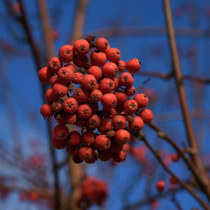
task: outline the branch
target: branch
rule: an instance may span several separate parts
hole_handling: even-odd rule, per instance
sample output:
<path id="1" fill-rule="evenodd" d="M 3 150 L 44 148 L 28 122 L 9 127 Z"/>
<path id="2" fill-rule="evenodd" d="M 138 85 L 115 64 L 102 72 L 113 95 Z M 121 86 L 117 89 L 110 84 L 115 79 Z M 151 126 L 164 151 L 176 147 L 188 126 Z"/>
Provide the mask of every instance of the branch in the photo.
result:
<path id="1" fill-rule="evenodd" d="M 105 29 L 101 29 L 93 31 L 91 31 L 85 34 L 87 36 L 91 34 L 92 34 L 98 37 L 107 37 L 105 38 L 113 37 L 132 36 L 138 36 L 136 37 L 142 36 L 146 36 L 146 37 L 150 36 L 154 37 L 155 36 L 164 36 L 167 32 L 165 27 L 154 27 L 150 28 L 146 27 L 145 28 L 141 27 L 142 28 L 136 27 L 126 27 L 115 26 Z M 197 28 L 187 28 L 181 27 L 175 29 L 177 36 L 183 37 L 202 38 L 209 38 L 210 36 L 210 30 L 206 29 L 207 30 L 201 30 Z"/>
<path id="2" fill-rule="evenodd" d="M 206 184 L 203 187 L 208 198 L 210 201 L 210 185 L 208 179 L 208 178 L 202 165 L 202 163 L 199 154 L 197 142 L 194 133 L 191 122 L 186 96 L 185 89 L 183 82 L 183 78 L 181 70 L 180 65 L 177 47 L 175 38 L 175 34 L 174 29 L 172 17 L 170 5 L 170 1 L 168 0 L 163 0 L 164 3 L 165 15 L 167 26 L 169 41 L 171 52 L 173 64 L 175 75 L 177 89 L 181 106 L 182 112 L 183 117 L 189 144 L 193 153 L 190 154 L 192 160 L 196 167 Z"/>
<path id="3" fill-rule="evenodd" d="M 161 79 L 168 80 L 172 78 L 173 78 L 174 74 L 174 72 L 168 73 L 170 74 L 165 73 L 161 73 L 153 71 L 148 71 L 144 70 L 146 71 L 141 71 L 136 74 L 139 75 L 153 77 L 159 78 Z M 210 79 L 201 78 L 194 76 L 188 75 L 184 75 L 182 76 L 183 80 L 188 80 L 199 83 L 210 84 Z"/>
<path id="4" fill-rule="evenodd" d="M 81 171 L 81 167 L 79 164 L 75 164 L 72 159 L 72 157 L 70 157 L 69 162 L 69 167 L 71 175 L 71 184 L 72 190 L 71 188 L 70 205 L 70 209 L 73 210 L 78 210 L 77 203 L 76 203 L 79 196 L 80 191 L 79 190 L 79 185 L 81 181 L 79 175 L 80 169 Z M 76 16 L 75 15 L 75 20 L 73 32 L 71 38 L 70 44 L 81 37 L 83 33 L 83 29 L 85 18 L 85 14 L 86 8 L 88 4 L 88 0 L 79 0 L 78 2 Z"/>
<path id="5" fill-rule="evenodd" d="M 179 155 L 184 161 L 194 176 L 197 182 L 202 186 L 206 185 L 205 180 L 203 180 L 199 173 L 196 169 L 192 162 L 191 162 L 179 147 L 172 138 L 170 138 L 167 134 L 154 124 L 152 123 L 150 123 L 147 125 L 157 132 L 158 137 L 162 138 L 164 140 L 170 144 L 177 152 Z"/>
<path id="6" fill-rule="evenodd" d="M 191 187 L 186 184 L 173 173 L 162 160 L 160 156 L 152 147 L 147 140 L 145 136 L 146 135 L 142 135 L 141 139 L 145 144 L 147 147 L 153 154 L 160 164 L 170 176 L 175 177 L 176 177 L 176 178 L 180 185 L 194 197 L 205 209 L 210 209 L 208 205 L 208 204 L 205 203 L 194 191 Z"/>
<path id="7" fill-rule="evenodd" d="M 35 61 L 36 66 L 37 68 L 37 72 L 42 66 L 39 57 L 38 50 L 32 36 L 31 32 L 27 19 L 26 11 L 24 7 L 23 0 L 18 0 L 19 2 L 21 12 L 22 16 L 21 16 L 20 20 L 22 24 L 24 29 L 27 36 L 28 43 L 30 44 L 32 54 Z M 51 122 L 48 118 L 47 122 L 48 138 L 49 147 L 52 163 L 54 175 L 54 188 L 55 192 L 54 197 L 56 204 L 56 209 L 59 210 L 59 205 L 60 207 L 59 200 L 59 185 L 58 174 L 56 168 L 56 155 L 54 149 L 52 148 L 51 141 L 51 130 L 52 124 L 51 126 Z M 46 86 L 42 85 L 42 99 L 43 103 L 45 99 L 45 94 Z"/>

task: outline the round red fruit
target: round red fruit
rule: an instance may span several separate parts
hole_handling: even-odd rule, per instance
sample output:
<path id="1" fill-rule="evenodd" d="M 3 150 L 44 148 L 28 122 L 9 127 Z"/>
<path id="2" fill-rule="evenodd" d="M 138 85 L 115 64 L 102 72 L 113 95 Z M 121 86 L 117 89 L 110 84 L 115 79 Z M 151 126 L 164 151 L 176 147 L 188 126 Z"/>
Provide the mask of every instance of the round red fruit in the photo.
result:
<path id="1" fill-rule="evenodd" d="M 118 62 L 120 59 L 121 54 L 119 49 L 115 48 L 110 48 L 110 49 L 106 51 L 106 54 L 109 61 L 116 63 L 118 63 Z"/>
<path id="2" fill-rule="evenodd" d="M 157 182 L 156 185 L 156 189 L 160 192 L 164 191 L 165 187 L 165 182 L 161 180 Z"/>
<path id="3" fill-rule="evenodd" d="M 102 98 L 101 102 L 103 106 L 103 107 L 108 108 L 114 108 L 117 104 L 117 99 L 115 95 L 111 93 L 106 93 L 108 94 L 104 94 Z"/>
<path id="4" fill-rule="evenodd" d="M 96 46 L 97 50 L 102 51 L 100 52 L 105 52 L 109 45 L 108 41 L 104 38 L 98 38 L 96 41 Z"/>
<path id="5" fill-rule="evenodd" d="M 54 133 L 55 137 L 59 140 L 64 140 L 68 137 L 69 133 L 69 131 L 67 127 L 63 125 L 57 125 L 54 129 Z"/>
<path id="6" fill-rule="evenodd" d="M 109 93 L 113 91 L 115 89 L 115 85 L 113 80 L 109 78 L 104 78 L 100 81 L 99 88 L 101 91 L 101 92 L 105 93 Z"/>
<path id="7" fill-rule="evenodd" d="M 148 123 L 152 121 L 153 117 L 153 115 L 152 111 L 148 109 L 143 109 L 145 110 L 140 111 L 139 116 L 143 119 L 144 123 Z"/>
<path id="8" fill-rule="evenodd" d="M 97 89 L 95 89 L 91 91 L 90 96 L 90 102 L 92 103 L 96 103 L 100 101 L 102 99 L 103 95 L 101 91 Z"/>
<path id="9" fill-rule="evenodd" d="M 121 86 L 130 87 L 132 86 L 134 82 L 134 78 L 132 76 L 129 72 L 125 72 L 121 74 L 119 78 L 119 83 Z"/>
<path id="10" fill-rule="evenodd" d="M 111 140 L 110 142 L 109 138 L 105 137 L 107 136 L 103 134 L 102 135 L 98 135 L 95 140 L 95 144 L 96 148 L 102 151 L 108 150 L 111 145 Z"/>
<path id="11" fill-rule="evenodd" d="M 97 128 L 100 133 L 104 134 L 108 131 L 111 130 L 112 126 L 112 125 L 111 121 L 107 118 L 103 118 L 102 120 L 101 118 L 101 123 L 100 124 Z"/>
<path id="12" fill-rule="evenodd" d="M 106 63 L 107 59 L 107 57 L 105 53 L 103 52 L 101 52 L 93 51 L 91 55 L 91 62 L 93 65 L 102 66 Z"/>
<path id="13" fill-rule="evenodd" d="M 131 99 L 129 100 L 128 100 L 125 102 L 123 106 L 125 113 L 129 114 L 133 114 L 137 112 L 136 111 L 138 110 L 138 105 L 136 101 Z"/>
<path id="14" fill-rule="evenodd" d="M 107 62 L 109 63 L 105 63 L 102 68 L 102 70 L 104 77 L 111 78 L 113 78 L 118 72 L 118 68 L 116 64 L 112 62 Z"/>
<path id="15" fill-rule="evenodd" d="M 118 72 L 121 72 L 125 70 L 126 65 L 124 61 L 123 60 L 119 60 L 117 64 L 118 68 Z"/>
<path id="16" fill-rule="evenodd" d="M 77 101 L 78 103 L 82 103 L 87 101 L 89 97 L 89 92 L 83 88 L 79 87 L 77 87 L 74 92 L 73 95 L 73 96 Z"/>
<path id="17" fill-rule="evenodd" d="M 95 77 L 93 75 L 89 74 L 88 74 L 84 76 L 81 82 L 83 88 L 84 88 L 89 91 L 93 90 L 97 82 Z"/>
<path id="18" fill-rule="evenodd" d="M 117 130 L 125 128 L 127 123 L 126 119 L 122 116 L 121 115 L 117 115 L 113 117 L 112 121 L 112 125 L 115 130 Z"/>
<path id="19" fill-rule="evenodd" d="M 50 73 L 53 74 L 57 73 L 58 71 L 62 66 L 62 64 L 59 58 L 55 57 L 51 58 L 51 59 L 48 64 L 48 68 Z"/>
<path id="20" fill-rule="evenodd" d="M 59 56 L 60 60 L 66 63 L 68 63 L 72 61 L 73 59 L 73 46 L 69 45 L 64 45 L 60 48 L 59 52 Z"/>
<path id="21" fill-rule="evenodd" d="M 102 69 L 100 67 L 96 66 L 92 66 L 88 69 L 88 73 L 94 76 L 96 80 L 100 80 L 102 77 Z"/>
<path id="22" fill-rule="evenodd" d="M 143 128 L 144 124 L 143 120 L 139 117 L 138 116 L 134 116 L 136 117 L 133 117 L 133 121 L 129 123 L 129 127 L 132 132 L 138 132 Z"/>
<path id="23" fill-rule="evenodd" d="M 112 153 L 112 158 L 117 162 L 121 162 L 125 161 L 127 156 L 126 151 L 125 153 L 122 149 L 119 153 L 113 154 Z"/>
<path id="24" fill-rule="evenodd" d="M 54 113 L 52 107 L 52 105 L 48 104 L 43 104 L 40 109 L 40 112 L 44 118 L 50 118 L 53 114 Z"/>
<path id="25" fill-rule="evenodd" d="M 44 67 L 40 69 L 38 73 L 39 80 L 43 83 L 46 84 L 48 83 L 51 76 L 51 73 L 50 73 L 48 68 L 46 67 Z"/>
<path id="26" fill-rule="evenodd" d="M 57 83 L 53 85 L 53 89 L 55 96 L 59 97 L 59 98 L 64 96 L 67 95 L 68 90 L 66 86 L 62 84 Z"/>
<path id="27" fill-rule="evenodd" d="M 71 131 L 69 135 L 69 137 L 67 143 L 72 146 L 76 146 L 80 144 L 81 137 L 79 132 L 75 131 Z"/>
<path id="28" fill-rule="evenodd" d="M 75 54 L 80 55 L 85 55 L 89 50 L 90 45 L 89 45 L 88 41 L 87 41 L 84 39 L 78 39 L 80 40 L 76 40 L 73 45 L 73 47 Z"/>
<path id="29" fill-rule="evenodd" d="M 81 139 L 84 146 L 90 146 L 94 144 L 95 140 L 95 133 L 90 131 L 87 131 L 83 133 Z"/>
<path id="30" fill-rule="evenodd" d="M 130 134 L 127 130 L 121 129 L 119 130 L 117 130 L 115 134 L 115 142 L 119 144 L 124 144 L 129 142 L 130 140 Z"/>
<path id="31" fill-rule="evenodd" d="M 83 119 L 87 119 L 92 115 L 92 111 L 91 107 L 87 104 L 81 104 L 83 105 L 79 105 L 77 111 L 78 116 Z"/>
<path id="32" fill-rule="evenodd" d="M 126 69 L 131 73 L 135 73 L 139 71 L 141 67 L 141 64 L 137 58 L 135 58 L 126 62 Z"/>
<path id="33" fill-rule="evenodd" d="M 139 108 L 141 108 L 141 109 L 146 107 L 148 105 L 149 101 L 148 97 L 144 94 L 137 94 L 134 96 L 134 100 L 138 103 Z"/>
<path id="34" fill-rule="evenodd" d="M 72 97 L 70 97 L 66 98 L 63 102 L 63 107 L 64 111 L 70 114 L 73 114 L 77 111 L 78 107 L 78 103 L 76 99 Z"/>

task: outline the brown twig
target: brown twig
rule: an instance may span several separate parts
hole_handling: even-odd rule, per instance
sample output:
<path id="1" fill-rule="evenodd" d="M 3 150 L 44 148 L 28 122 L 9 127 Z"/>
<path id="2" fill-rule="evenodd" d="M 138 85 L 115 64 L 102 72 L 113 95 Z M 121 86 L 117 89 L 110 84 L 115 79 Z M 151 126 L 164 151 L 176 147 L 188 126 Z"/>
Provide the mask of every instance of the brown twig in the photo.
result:
<path id="1" fill-rule="evenodd" d="M 38 0 L 39 11 L 40 13 L 41 22 L 43 30 L 43 35 L 47 51 L 47 56 L 49 61 L 53 56 L 55 56 L 55 51 L 54 46 L 52 33 L 50 21 L 48 7 L 47 9 L 47 4 L 45 0 Z"/>
<path id="2" fill-rule="evenodd" d="M 205 209 L 209 210 L 210 208 L 199 196 L 195 193 L 193 189 L 184 182 L 172 172 L 162 160 L 159 154 L 160 153 L 157 153 L 149 143 L 146 138 L 145 135 L 142 135 L 141 139 L 145 144 L 147 147 L 153 154 L 160 164 L 165 170 L 165 171 L 173 177 L 177 177 L 176 178 L 179 184 L 195 198 Z"/>
<path id="3" fill-rule="evenodd" d="M 22 24 L 24 29 L 27 36 L 28 43 L 30 44 L 32 54 L 35 61 L 36 66 L 37 68 L 37 72 L 42 66 L 39 57 L 39 55 L 37 47 L 33 39 L 29 25 L 27 21 L 27 16 L 26 11 L 24 7 L 23 0 L 19 0 L 20 9 L 21 11 L 21 15 L 20 20 Z M 48 135 L 49 148 L 52 162 L 54 178 L 54 188 L 55 192 L 54 193 L 54 197 L 56 205 L 55 205 L 56 210 L 59 210 L 60 203 L 59 202 L 59 186 L 58 173 L 56 167 L 56 155 L 54 149 L 52 148 L 51 141 L 51 122 L 49 119 L 47 122 L 47 132 L 49 136 Z M 46 86 L 42 85 L 42 99 L 43 103 L 45 99 L 45 94 Z"/>
<path id="4" fill-rule="evenodd" d="M 183 117 L 189 144 L 191 148 L 190 149 L 194 152 L 190 154 L 192 160 L 196 167 L 199 172 L 200 175 L 205 183 L 206 184 L 202 185 L 202 189 L 204 189 L 207 196 L 210 200 L 210 190 L 208 178 L 205 173 L 199 154 L 197 142 L 194 133 L 191 122 L 186 96 L 185 89 L 183 82 L 183 77 L 181 71 L 178 53 L 175 37 L 175 35 L 172 17 L 170 5 L 170 1 L 168 0 L 163 0 L 164 4 L 165 14 L 166 19 L 169 42 L 170 45 L 173 64 L 174 72 L 175 73 L 176 85 L 179 97 Z"/>
<path id="5" fill-rule="evenodd" d="M 188 167 L 190 171 L 191 171 L 198 183 L 203 186 L 204 185 L 205 185 L 204 179 L 203 181 L 202 178 L 191 161 L 190 161 L 184 153 L 175 142 L 172 138 L 171 138 L 163 131 L 157 126 L 155 124 L 151 123 L 147 124 L 154 130 L 156 131 L 158 136 L 163 139 L 171 145 L 176 151 L 179 155 L 184 161 Z"/>
<path id="6" fill-rule="evenodd" d="M 152 77 L 160 78 L 161 79 L 168 80 L 172 78 L 173 78 L 174 74 L 174 72 L 168 73 L 170 74 L 165 73 L 161 73 L 153 71 L 149 71 L 143 70 L 145 71 L 141 71 L 136 74 L 138 75 Z M 199 83 L 210 84 L 210 79 L 207 78 L 207 79 L 194 76 L 188 75 L 183 75 L 183 80 L 188 80 Z"/>
<path id="7" fill-rule="evenodd" d="M 70 157 L 69 161 L 69 165 L 71 180 L 71 187 L 70 205 L 70 209 L 73 210 L 78 210 L 77 203 L 76 204 L 79 194 L 79 185 L 81 181 L 79 177 L 79 172 L 81 171 L 81 167 L 79 164 L 75 164 L 72 159 L 72 157 Z M 88 0 L 79 0 L 78 2 L 76 15 L 75 18 L 74 27 L 73 32 L 71 36 L 70 43 L 71 44 L 76 40 L 80 38 L 83 34 L 83 29 L 85 17 L 85 14 L 86 8 L 88 4 Z"/>
<path id="8" fill-rule="evenodd" d="M 98 37 L 107 37 L 105 38 L 113 37 L 134 36 L 159 36 L 164 36 L 167 32 L 165 27 L 154 27 L 150 28 L 146 27 L 145 28 L 141 27 L 142 28 L 136 27 L 122 27 L 114 26 L 116 27 L 112 27 L 105 29 L 101 29 L 93 31 L 88 32 L 86 35 L 93 34 Z M 175 29 L 177 36 L 183 37 L 202 38 L 209 38 L 210 36 L 210 31 L 208 30 L 201 30 L 197 28 L 187 28 L 181 27 Z"/>

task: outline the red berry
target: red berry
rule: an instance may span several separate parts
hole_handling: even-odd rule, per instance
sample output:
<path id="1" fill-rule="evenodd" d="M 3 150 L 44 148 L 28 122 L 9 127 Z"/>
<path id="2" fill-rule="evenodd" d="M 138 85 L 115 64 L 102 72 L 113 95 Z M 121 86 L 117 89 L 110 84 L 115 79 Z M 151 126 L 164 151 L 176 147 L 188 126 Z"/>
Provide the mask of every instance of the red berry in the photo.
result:
<path id="1" fill-rule="evenodd" d="M 59 56 L 60 60 L 66 63 L 68 63 L 72 61 L 73 59 L 73 47 L 70 45 L 64 45 L 60 48 L 59 52 Z"/>
<path id="2" fill-rule="evenodd" d="M 103 135 L 98 135 L 95 140 L 95 144 L 96 148 L 102 151 L 108 150 L 111 145 L 111 141 L 105 136 L 107 135 L 101 134 Z"/>
<path id="3" fill-rule="evenodd" d="M 176 177 L 171 176 L 170 179 L 170 183 L 174 185 L 178 183 L 178 181 Z"/>
<path id="4" fill-rule="evenodd" d="M 93 90 L 97 82 L 96 83 L 96 78 L 92 75 L 90 74 L 88 74 L 84 76 L 81 82 L 83 88 L 85 88 L 85 89 L 90 91 Z"/>
<path id="5" fill-rule="evenodd" d="M 75 125 L 77 121 L 77 115 L 75 114 L 69 114 L 66 116 L 66 120 L 68 124 L 72 124 Z"/>
<path id="6" fill-rule="evenodd" d="M 40 69 L 38 73 L 39 80 L 43 83 L 46 84 L 48 83 L 51 76 L 51 73 L 50 73 L 48 68 L 46 67 L 44 67 Z"/>
<path id="7" fill-rule="evenodd" d="M 58 79 L 57 75 L 54 75 L 49 79 L 49 83 L 52 88 L 54 84 L 58 83 Z"/>
<path id="8" fill-rule="evenodd" d="M 51 142 L 54 148 L 59 149 L 64 149 L 66 147 L 67 143 L 65 140 L 59 140 L 55 137 L 52 137 L 52 138 Z"/>
<path id="9" fill-rule="evenodd" d="M 100 67 L 96 66 L 92 66 L 88 69 L 88 73 L 93 75 L 94 76 L 96 80 L 100 80 L 102 77 L 102 69 Z"/>
<path id="10" fill-rule="evenodd" d="M 90 96 L 90 102 L 92 103 L 96 103 L 100 101 L 102 99 L 103 95 L 101 91 L 97 89 L 95 89 L 91 91 Z"/>
<path id="11" fill-rule="evenodd" d="M 132 76 L 129 72 L 125 72 L 121 74 L 119 78 L 119 83 L 121 86 L 130 87 L 133 85 L 134 81 L 134 80 Z"/>
<path id="12" fill-rule="evenodd" d="M 133 59 L 126 62 L 126 69 L 131 73 L 135 73 L 139 71 L 141 67 L 141 65 L 138 59 L 136 58 Z"/>
<path id="13" fill-rule="evenodd" d="M 108 41 L 104 38 L 98 38 L 96 41 L 96 46 L 97 50 L 98 50 L 102 52 L 106 52 L 104 51 L 108 48 L 109 44 Z"/>
<path id="14" fill-rule="evenodd" d="M 142 110 L 139 114 L 139 116 L 143 119 L 144 123 L 148 123 L 152 121 L 153 117 L 153 115 L 152 111 L 148 109 L 146 109 Z"/>
<path id="15" fill-rule="evenodd" d="M 75 85 L 76 84 L 80 84 L 83 78 L 83 74 L 79 72 L 77 72 L 73 75 L 75 75 L 74 80 Z"/>
<path id="16" fill-rule="evenodd" d="M 122 150 L 118 153 L 112 154 L 112 158 L 117 162 L 122 162 L 126 160 L 127 154 Z"/>
<path id="17" fill-rule="evenodd" d="M 58 79 L 59 82 L 63 84 L 68 84 L 73 81 L 75 77 L 74 73 L 70 68 L 66 67 L 63 67 L 59 69 L 57 73 Z"/>
<path id="18" fill-rule="evenodd" d="M 164 181 L 161 180 L 157 182 L 156 185 L 156 189 L 160 192 L 164 191 L 165 187 L 165 185 Z"/>
<path id="19" fill-rule="evenodd" d="M 102 70 L 104 77 L 111 78 L 113 78 L 118 72 L 118 68 L 116 64 L 112 62 L 107 62 L 109 63 L 105 63 L 102 68 Z"/>
<path id="20" fill-rule="evenodd" d="M 136 111 L 138 110 L 138 105 L 136 101 L 131 99 L 129 100 L 128 100 L 125 102 L 123 106 L 125 113 L 129 114 L 133 114 L 137 112 Z"/>
<path id="21" fill-rule="evenodd" d="M 53 114 L 54 113 L 51 105 L 49 104 L 43 104 L 40 109 L 40 112 L 44 118 L 50 118 Z"/>
<path id="22" fill-rule="evenodd" d="M 117 104 L 119 105 L 123 105 L 124 103 L 127 99 L 127 98 L 126 94 L 121 91 L 115 91 L 114 94 L 116 96 L 117 100 Z"/>
<path id="23" fill-rule="evenodd" d="M 54 129 L 54 133 L 55 137 L 59 140 L 64 140 L 68 137 L 69 133 L 69 131 L 67 127 L 63 125 L 57 125 Z"/>
<path id="24" fill-rule="evenodd" d="M 87 131 L 83 133 L 81 139 L 84 146 L 90 146 L 94 144 L 95 140 L 95 133 L 90 131 Z"/>
<path id="25" fill-rule="evenodd" d="M 77 67 L 81 67 L 86 65 L 85 64 L 89 61 L 88 60 L 87 56 L 82 55 L 84 56 L 78 55 L 74 55 L 73 62 Z"/>
<path id="26" fill-rule="evenodd" d="M 83 147 L 79 149 L 79 157 L 81 160 L 88 161 L 92 159 L 93 155 L 93 149 L 89 147 Z"/>
<path id="27" fill-rule="evenodd" d="M 124 92 L 126 92 L 124 93 L 128 96 L 132 96 L 136 94 L 136 90 L 134 86 L 130 86 L 132 87 L 127 87 Z"/>
<path id="28" fill-rule="evenodd" d="M 127 121 L 126 120 L 123 116 L 119 115 L 117 115 L 113 117 L 112 121 L 112 125 L 115 130 L 117 130 L 125 128 L 126 126 Z"/>
<path id="29" fill-rule="evenodd" d="M 62 84 L 57 83 L 53 85 L 53 90 L 56 97 L 62 97 L 66 95 L 67 95 L 68 90 L 66 86 Z"/>
<path id="30" fill-rule="evenodd" d="M 76 131 L 71 131 L 69 135 L 69 137 L 67 143 L 72 146 L 76 146 L 80 144 L 80 139 L 81 141 L 80 134 L 80 133 Z"/>
<path id="31" fill-rule="evenodd" d="M 77 87 L 74 92 L 73 95 L 73 96 L 77 101 L 79 103 L 87 102 L 89 97 L 89 92 L 83 88 L 79 87 Z"/>
<path id="32" fill-rule="evenodd" d="M 104 78 L 100 81 L 99 88 L 101 91 L 101 92 L 105 93 L 109 93 L 113 91 L 115 89 L 115 85 L 113 80 L 108 78 Z"/>
<path id="33" fill-rule="evenodd" d="M 179 154 L 175 154 L 177 153 L 171 155 L 171 160 L 175 162 L 179 161 L 180 157 Z"/>
<path id="34" fill-rule="evenodd" d="M 69 63 L 70 64 L 66 64 L 65 67 L 70 69 L 71 70 L 75 73 L 77 72 L 76 68 L 73 64 Z"/>
<path id="35" fill-rule="evenodd" d="M 77 111 L 78 116 L 83 119 L 87 119 L 92 115 L 92 111 L 91 107 L 87 104 L 81 104 L 83 105 L 79 105 Z"/>
<path id="36" fill-rule="evenodd" d="M 85 55 L 89 50 L 89 46 L 90 46 L 88 42 L 89 41 L 87 41 L 84 39 L 78 39 L 80 40 L 76 40 L 73 45 L 73 47 L 75 54 L 80 55 Z"/>
<path id="37" fill-rule="evenodd" d="M 103 108 L 102 110 L 103 116 L 105 116 L 107 118 L 111 119 L 118 114 L 116 109 L 114 108 L 110 108 L 106 109 L 108 108 Z"/>
<path id="38" fill-rule="evenodd" d="M 125 62 L 123 60 L 119 60 L 117 64 L 118 68 L 118 72 L 120 72 L 124 71 L 124 70 L 126 66 Z"/>
<path id="39" fill-rule="evenodd" d="M 120 61 L 120 56 L 121 54 L 119 49 L 115 48 L 111 48 L 107 50 L 106 53 L 108 60 L 115 63 L 118 63 L 119 59 Z"/>
<path id="40" fill-rule="evenodd" d="M 103 106 L 103 107 L 108 108 L 114 108 L 117 104 L 117 99 L 115 95 L 111 93 L 106 93 L 108 94 L 104 94 L 102 98 L 101 102 Z"/>
<path id="41" fill-rule="evenodd" d="M 119 130 L 117 130 L 115 134 L 115 142 L 119 144 L 124 144 L 129 142 L 130 140 L 130 134 L 127 130 L 121 129 Z"/>
<path id="42" fill-rule="evenodd" d="M 52 108 L 54 112 L 58 112 L 61 111 L 63 106 L 62 105 L 61 101 L 54 101 L 52 104 Z"/>
<path id="43" fill-rule="evenodd" d="M 79 164 L 83 162 L 83 161 L 79 156 L 79 151 L 77 150 L 73 153 L 72 158 L 73 162 L 77 164 Z"/>
<path id="44" fill-rule="evenodd" d="M 70 97 L 66 98 L 63 102 L 63 107 L 64 111 L 65 111 L 70 114 L 73 114 L 77 111 L 78 107 L 78 103 L 76 99 L 72 97 Z"/>
<path id="45" fill-rule="evenodd" d="M 53 88 L 52 90 L 51 88 L 47 90 L 45 94 L 45 98 L 48 103 L 50 103 L 56 101 L 59 97 L 55 95 L 54 90 L 53 92 Z"/>
<path id="46" fill-rule="evenodd" d="M 107 160 L 111 159 L 112 156 L 110 151 L 106 150 L 107 151 L 98 151 L 98 158 L 103 161 L 109 161 Z"/>
<path id="47" fill-rule="evenodd" d="M 64 112 L 62 113 L 55 113 L 55 117 L 54 115 L 56 121 L 60 124 L 63 125 L 67 124 L 68 123 L 66 119 L 66 113 Z"/>
<path id="48" fill-rule="evenodd" d="M 107 57 L 105 53 L 103 52 L 101 52 L 93 51 L 91 55 L 91 62 L 93 65 L 102 66 L 106 63 L 107 59 Z"/>
<path id="49" fill-rule="evenodd" d="M 139 108 L 141 108 L 141 109 L 146 107 L 148 105 L 149 101 L 148 97 L 144 94 L 137 94 L 134 96 L 134 100 L 138 103 Z"/>
<path id="50" fill-rule="evenodd" d="M 86 124 L 86 128 L 89 130 L 94 130 L 100 125 L 101 121 L 101 119 L 98 115 L 94 114 L 88 118 Z"/>
<path id="51" fill-rule="evenodd" d="M 129 127 L 132 132 L 137 132 L 141 130 L 143 128 L 144 124 L 143 120 L 139 117 L 138 116 L 134 116 L 136 117 L 133 117 L 133 121 L 129 123 Z"/>
<path id="52" fill-rule="evenodd" d="M 50 73 L 53 74 L 58 72 L 58 71 L 62 66 L 62 64 L 60 60 L 58 59 L 60 58 L 54 57 L 52 58 L 51 59 L 48 64 L 48 68 Z"/>
<path id="53" fill-rule="evenodd" d="M 106 118 L 102 118 L 104 119 L 101 119 L 101 123 L 100 124 L 97 128 L 99 132 L 103 134 L 110 130 L 111 130 L 112 126 L 112 124 L 110 120 Z"/>

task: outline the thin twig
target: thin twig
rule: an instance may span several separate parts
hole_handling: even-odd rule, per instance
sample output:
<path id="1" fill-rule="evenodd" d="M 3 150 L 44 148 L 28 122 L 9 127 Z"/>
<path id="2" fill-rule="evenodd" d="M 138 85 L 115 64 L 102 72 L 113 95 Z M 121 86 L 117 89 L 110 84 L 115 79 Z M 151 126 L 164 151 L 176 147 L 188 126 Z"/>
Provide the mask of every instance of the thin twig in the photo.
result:
<path id="1" fill-rule="evenodd" d="M 81 171 L 81 167 L 79 164 L 75 164 L 72 159 L 72 157 L 70 157 L 69 161 L 69 165 L 71 180 L 71 187 L 70 205 L 70 209 L 72 210 L 76 210 L 78 209 L 76 201 L 77 201 L 79 194 L 79 185 L 81 181 L 81 180 L 79 177 L 79 172 Z M 88 0 L 79 0 L 77 6 L 77 10 L 75 18 L 74 27 L 73 32 L 71 36 L 70 43 L 71 44 L 76 40 L 80 38 L 83 34 L 83 29 L 85 18 L 86 13 L 85 13 L 87 5 L 88 5 Z"/>
<path id="2" fill-rule="evenodd" d="M 100 29 L 93 31 L 91 31 L 84 35 L 88 35 L 92 34 L 98 37 L 107 37 L 105 38 L 114 37 L 133 36 L 147 36 L 145 37 L 152 36 L 162 36 L 166 35 L 167 32 L 165 27 L 151 27 L 153 28 L 145 27 L 126 27 L 114 26 L 116 27 L 112 27 L 104 29 Z M 209 38 L 210 36 L 210 30 L 201 30 L 197 28 L 191 28 L 177 27 L 175 30 L 177 36 L 182 37 L 201 38 Z"/>
<path id="3" fill-rule="evenodd" d="M 30 44 L 32 54 L 35 61 L 36 66 L 37 68 L 37 72 L 42 66 L 39 57 L 39 55 L 37 47 L 33 39 L 29 25 L 27 21 L 27 16 L 26 11 L 24 7 L 23 0 L 19 0 L 19 3 L 22 16 L 21 16 L 20 20 L 22 24 L 24 29 L 27 36 L 28 43 Z M 49 135 L 48 137 L 49 147 L 51 158 L 53 171 L 54 177 L 54 188 L 55 192 L 54 193 L 54 197 L 56 205 L 56 210 L 59 210 L 59 205 L 60 207 L 59 200 L 59 186 L 58 173 L 56 169 L 56 155 L 54 149 L 52 148 L 51 141 L 51 121 L 49 120 L 47 120 L 47 134 Z M 42 85 L 42 99 L 43 103 L 45 99 L 45 94 L 46 86 Z"/>
<path id="4" fill-rule="evenodd" d="M 174 72 L 168 73 L 170 74 L 165 73 L 161 73 L 153 71 L 149 71 L 145 70 L 144 71 L 140 71 L 136 74 L 138 75 L 145 76 L 154 77 L 166 80 L 168 80 L 172 78 L 173 78 L 174 74 Z M 183 75 L 183 80 L 187 80 L 199 83 L 210 84 L 210 79 L 206 78 L 202 78 L 194 76 L 188 75 Z"/>
<path id="5" fill-rule="evenodd" d="M 170 47 L 171 48 L 171 52 L 173 64 L 174 72 L 175 73 L 176 85 L 179 97 L 183 117 L 189 144 L 191 148 L 190 149 L 194 152 L 190 154 L 192 160 L 196 167 L 199 172 L 200 176 L 202 176 L 203 181 L 204 180 L 205 184 L 201 186 L 202 188 L 205 192 L 209 200 L 210 198 L 210 186 L 207 175 L 206 174 L 201 161 L 199 154 L 197 142 L 194 133 L 191 122 L 186 96 L 185 89 L 183 82 L 183 78 L 180 66 L 180 64 L 177 47 L 175 38 L 175 34 L 174 29 L 172 17 L 170 5 L 170 1 L 168 0 L 163 0 L 164 4 L 165 14 L 166 21 Z"/>
<path id="6" fill-rule="evenodd" d="M 173 177 L 177 177 L 176 178 L 179 184 L 195 198 L 205 209 L 209 210 L 210 208 L 199 196 L 195 193 L 193 189 L 184 182 L 172 172 L 162 160 L 159 154 L 160 153 L 157 153 L 149 143 L 146 138 L 145 135 L 142 135 L 141 139 L 145 144 L 147 147 L 153 154 L 160 164 L 165 170 L 165 171 Z"/>

